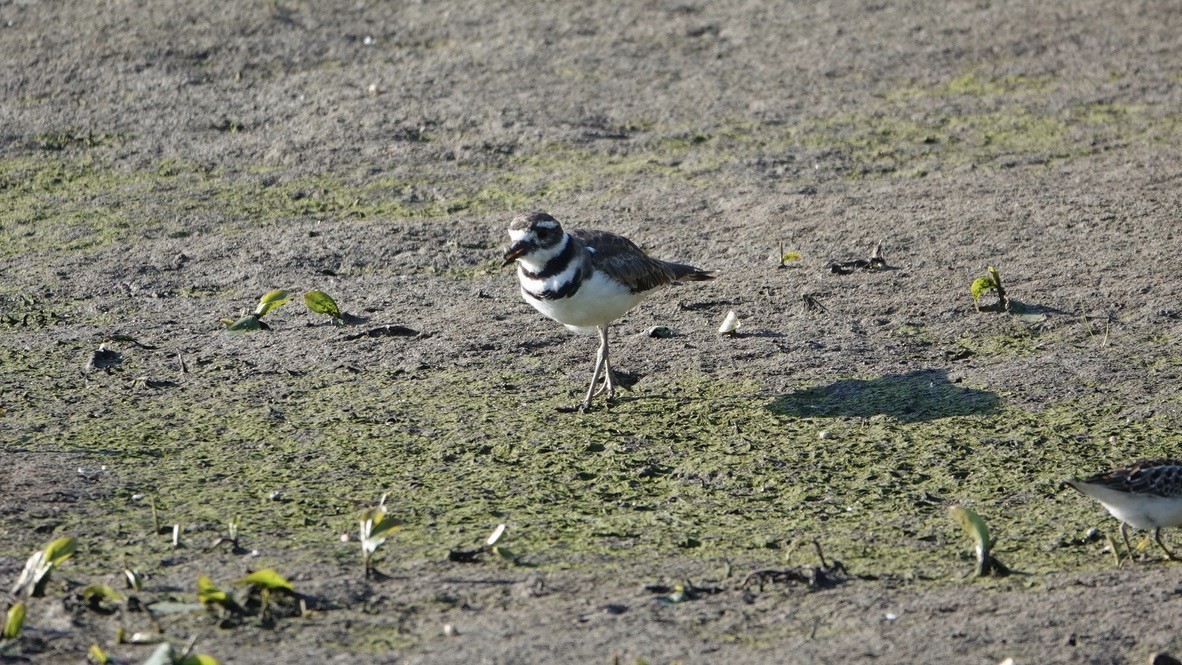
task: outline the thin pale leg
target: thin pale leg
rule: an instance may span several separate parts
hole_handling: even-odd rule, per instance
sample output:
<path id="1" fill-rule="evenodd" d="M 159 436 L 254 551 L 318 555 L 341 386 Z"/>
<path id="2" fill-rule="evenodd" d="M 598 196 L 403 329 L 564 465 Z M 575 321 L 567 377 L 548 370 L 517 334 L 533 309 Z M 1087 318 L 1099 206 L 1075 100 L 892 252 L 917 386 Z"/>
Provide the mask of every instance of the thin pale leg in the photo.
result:
<path id="1" fill-rule="evenodd" d="M 1130 559 L 1133 557 L 1133 551 L 1130 544 L 1127 533 L 1127 524 L 1121 521 L 1120 529 L 1120 533 L 1123 539 L 1126 546 L 1126 551 L 1128 552 Z"/>
<path id="2" fill-rule="evenodd" d="M 1166 546 L 1161 538 L 1161 529 L 1157 528 L 1154 532 L 1154 536 L 1157 543 L 1162 549 L 1166 554 L 1168 559 L 1173 560 L 1178 560 L 1175 556 Z"/>
<path id="3" fill-rule="evenodd" d="M 602 370 L 606 364 L 607 354 L 607 330 L 606 326 L 598 326 L 597 329 L 600 339 L 600 345 L 597 353 L 596 362 L 589 388 L 585 398 L 579 409 L 584 412 L 589 410 L 592 398 L 597 394 L 595 390 Z"/>
<path id="4" fill-rule="evenodd" d="M 612 372 L 610 365 L 610 354 L 607 340 L 608 336 L 608 326 L 602 327 L 603 371 L 603 383 L 594 393 L 594 397 L 606 392 L 609 399 L 614 397 L 614 382 Z"/>

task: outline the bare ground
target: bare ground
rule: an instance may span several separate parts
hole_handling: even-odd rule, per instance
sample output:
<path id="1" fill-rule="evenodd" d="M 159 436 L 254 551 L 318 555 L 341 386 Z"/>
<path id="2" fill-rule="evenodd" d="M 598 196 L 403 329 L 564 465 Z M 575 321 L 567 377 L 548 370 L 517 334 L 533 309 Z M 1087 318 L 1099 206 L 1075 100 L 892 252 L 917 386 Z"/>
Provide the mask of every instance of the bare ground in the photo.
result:
<path id="1" fill-rule="evenodd" d="M 25 634 L 0 650 L 0 662 L 80 662 L 91 643 L 125 663 L 145 660 L 151 647 L 115 643 L 116 628 L 148 632 L 237 664 L 300 658 L 333 662 L 1002 662 L 1141 663 L 1158 651 L 1182 652 L 1177 569 L 1148 548 L 1116 570 L 1102 536 L 1116 527 L 1099 507 L 1058 491 L 1058 481 L 1144 456 L 1177 455 L 1182 321 L 1178 292 L 1182 10 L 1171 2 L 750 3 L 732 7 L 687 3 L 42 3 L 0 0 L 0 353 L 0 580 L 15 580 L 28 554 L 60 534 L 79 537 L 80 551 L 30 609 Z M 566 416 L 553 408 L 577 400 L 592 359 L 592 340 L 571 336 L 521 303 L 512 276 L 495 268 L 512 214 L 540 207 L 569 224 L 623 232 L 656 255 L 719 270 L 721 279 L 660 293 L 615 325 L 614 361 L 636 381 L 610 410 Z M 97 614 L 77 601 L 78 589 L 132 566 L 148 575 L 142 599 L 193 602 L 198 573 L 224 584 L 264 565 L 288 575 L 313 612 L 221 628 L 201 612 L 151 619 L 125 605 Z M 268 316 L 271 332 L 228 336 L 218 324 L 274 288 L 325 290 L 365 323 L 340 331 L 290 304 Z M 971 580 L 967 540 L 945 516 L 948 504 L 970 503 L 1000 532 L 1000 555 L 1022 575 Z M 355 516 L 385 491 L 407 524 L 378 554 L 384 578 L 365 579 L 356 553 Z M 750 569 L 782 568 L 814 575 L 813 539 L 846 568 L 826 583 L 741 584 Z M 1000 268 L 1016 312 L 975 311 L 967 286 L 991 264 Z M 448 550 L 475 546 L 500 521 L 519 561 L 448 562 Z M 881 240 L 891 269 L 835 276 L 829 262 L 866 257 Z M 208 548 L 234 514 L 243 514 L 245 554 Z M 169 524 L 185 523 L 188 547 L 175 549 L 148 516 L 151 499 Z M 344 338 L 387 323 L 410 327 L 421 336 Z M 714 332 L 728 310 L 739 312 L 743 335 L 722 339 Z M 110 367 L 86 366 L 101 343 L 120 354 Z M 663 602 L 679 583 L 699 590 L 680 603 Z M 677 330 L 668 340 L 642 334 L 656 324 Z"/>

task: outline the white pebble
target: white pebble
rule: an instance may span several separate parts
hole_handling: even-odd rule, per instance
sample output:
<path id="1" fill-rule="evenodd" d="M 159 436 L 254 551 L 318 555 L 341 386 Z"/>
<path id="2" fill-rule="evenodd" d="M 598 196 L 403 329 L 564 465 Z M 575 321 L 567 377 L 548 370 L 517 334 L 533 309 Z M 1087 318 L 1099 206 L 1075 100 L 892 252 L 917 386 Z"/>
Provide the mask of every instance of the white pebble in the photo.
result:
<path id="1" fill-rule="evenodd" d="M 718 333 L 724 335 L 733 334 L 741 327 L 741 323 L 733 310 L 729 310 L 720 327 Z"/>

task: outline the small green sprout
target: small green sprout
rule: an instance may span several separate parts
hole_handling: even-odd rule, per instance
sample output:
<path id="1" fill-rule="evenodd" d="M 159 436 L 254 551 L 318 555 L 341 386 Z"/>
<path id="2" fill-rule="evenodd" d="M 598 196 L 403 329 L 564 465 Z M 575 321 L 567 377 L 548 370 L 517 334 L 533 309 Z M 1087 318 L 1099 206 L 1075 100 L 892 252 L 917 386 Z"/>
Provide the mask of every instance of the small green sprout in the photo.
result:
<path id="1" fill-rule="evenodd" d="M 52 571 L 62 563 L 73 555 L 76 549 L 76 542 L 74 538 L 64 537 L 55 540 L 43 549 L 36 552 L 29 558 L 19 579 L 10 592 L 16 594 L 25 589 L 30 597 L 40 597 L 44 595 L 44 589 L 50 578 Z"/>
<path id="2" fill-rule="evenodd" d="M 272 591 L 283 591 L 294 593 L 295 591 L 291 583 L 273 569 L 260 569 L 245 576 L 236 581 L 234 585 L 249 585 Z"/>
<path id="3" fill-rule="evenodd" d="M 262 317 L 286 303 L 291 299 L 284 290 L 274 290 L 263 296 L 253 313 L 244 316 L 236 321 L 224 318 L 220 321 L 227 326 L 227 331 L 236 333 L 251 332 L 269 329 L 267 325 L 261 321 Z"/>
<path id="4" fill-rule="evenodd" d="M 220 537 L 209 546 L 206 551 L 212 550 L 225 543 L 229 543 L 231 552 L 235 554 L 241 554 L 247 551 L 240 546 L 239 539 L 240 517 L 236 516 L 227 521 L 227 535 Z"/>
<path id="5" fill-rule="evenodd" d="M 269 610 L 272 595 L 280 593 L 288 594 L 293 596 L 297 595 L 295 589 L 288 580 L 272 569 L 262 569 L 253 572 L 236 581 L 234 585 L 249 585 L 248 598 L 258 594 L 261 600 L 260 615 L 265 618 L 269 616 Z"/>
<path id="6" fill-rule="evenodd" d="M 372 563 L 372 558 L 377 549 L 394 533 L 400 529 L 402 525 L 401 521 L 388 515 L 385 503 L 386 495 L 383 493 L 378 506 L 364 511 L 359 516 L 359 533 L 363 556 L 365 576 L 370 577 L 375 572 Z"/>
<path id="7" fill-rule="evenodd" d="M 102 604 L 104 600 L 109 601 L 117 605 L 125 601 L 124 596 L 110 586 L 103 584 L 92 584 L 82 589 L 81 596 L 83 599 L 92 610 L 101 611 L 105 609 Z"/>
<path id="8" fill-rule="evenodd" d="M 254 312 L 255 317 L 261 318 L 270 312 L 288 302 L 290 298 L 286 291 L 276 289 L 266 294 L 261 298 L 259 303 Z"/>
<path id="9" fill-rule="evenodd" d="M 658 598 L 658 601 L 664 604 L 678 604 L 690 599 L 690 595 L 685 586 L 681 584 L 676 584 L 673 589 L 673 592 L 669 595 Z"/>
<path id="10" fill-rule="evenodd" d="M 991 574 L 1005 575 L 1011 572 L 1004 564 L 991 555 L 991 551 L 997 540 L 990 537 L 989 531 L 983 520 L 972 510 L 959 506 L 952 506 L 949 510 L 950 515 L 965 531 L 973 539 L 977 558 L 975 576 L 987 576 Z"/>
<path id="11" fill-rule="evenodd" d="M 507 529 L 505 524 L 499 524 L 485 541 L 484 546 L 476 549 L 466 550 L 455 550 L 449 551 L 448 558 L 452 562 L 471 563 L 475 562 L 487 552 L 517 564 L 520 557 L 510 550 L 497 544 Z"/>
<path id="12" fill-rule="evenodd" d="M 0 632 L 0 640 L 15 640 L 21 632 L 26 614 L 26 605 L 24 601 L 18 601 L 11 606 L 8 610 L 3 628 Z"/>
<path id="13" fill-rule="evenodd" d="M 197 580 L 198 596 L 199 602 L 207 607 L 219 607 L 226 610 L 239 613 L 242 609 L 231 594 L 214 585 L 210 578 L 205 575 L 200 575 Z"/>
<path id="14" fill-rule="evenodd" d="M 304 301 L 309 311 L 319 314 L 324 314 L 330 316 L 334 325 L 344 325 L 343 316 L 337 304 L 330 295 L 318 290 L 312 290 L 304 293 Z"/>
<path id="15" fill-rule="evenodd" d="M 499 540 L 506 530 L 506 524 L 499 524 L 486 540 L 486 547 L 490 549 L 493 553 L 502 558 L 515 562 L 517 561 L 517 557 L 514 553 L 507 549 L 496 545 Z"/>
<path id="16" fill-rule="evenodd" d="M 131 569 L 124 569 L 123 574 L 125 579 L 126 587 L 134 591 L 142 591 L 143 579 L 142 573 L 137 570 Z"/>
<path id="17" fill-rule="evenodd" d="M 986 293 L 991 290 L 996 291 L 999 300 L 998 305 L 1002 311 L 1008 311 L 1010 307 L 1009 300 L 1002 285 L 1000 275 L 996 268 L 992 266 L 987 266 L 988 275 L 974 280 L 969 288 L 977 311 L 981 311 L 980 298 Z"/>
<path id="18" fill-rule="evenodd" d="M 779 268 L 785 268 L 789 262 L 800 260 L 802 258 L 800 252 L 793 251 L 785 252 L 782 242 L 780 245 L 780 255 Z"/>

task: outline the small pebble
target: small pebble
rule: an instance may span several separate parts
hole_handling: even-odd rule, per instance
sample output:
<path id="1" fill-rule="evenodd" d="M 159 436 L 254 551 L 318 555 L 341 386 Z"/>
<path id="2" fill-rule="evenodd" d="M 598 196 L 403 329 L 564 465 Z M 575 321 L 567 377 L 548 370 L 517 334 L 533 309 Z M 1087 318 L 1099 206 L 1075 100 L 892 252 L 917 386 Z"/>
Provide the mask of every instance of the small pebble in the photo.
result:
<path id="1" fill-rule="evenodd" d="M 445 624 L 443 627 L 443 633 L 445 636 L 452 637 L 458 636 L 460 634 L 458 630 L 451 624 Z"/>
<path id="2" fill-rule="evenodd" d="M 832 437 L 831 432 L 827 430 L 822 430 L 818 435 L 819 439 L 823 440 L 827 440 Z"/>

